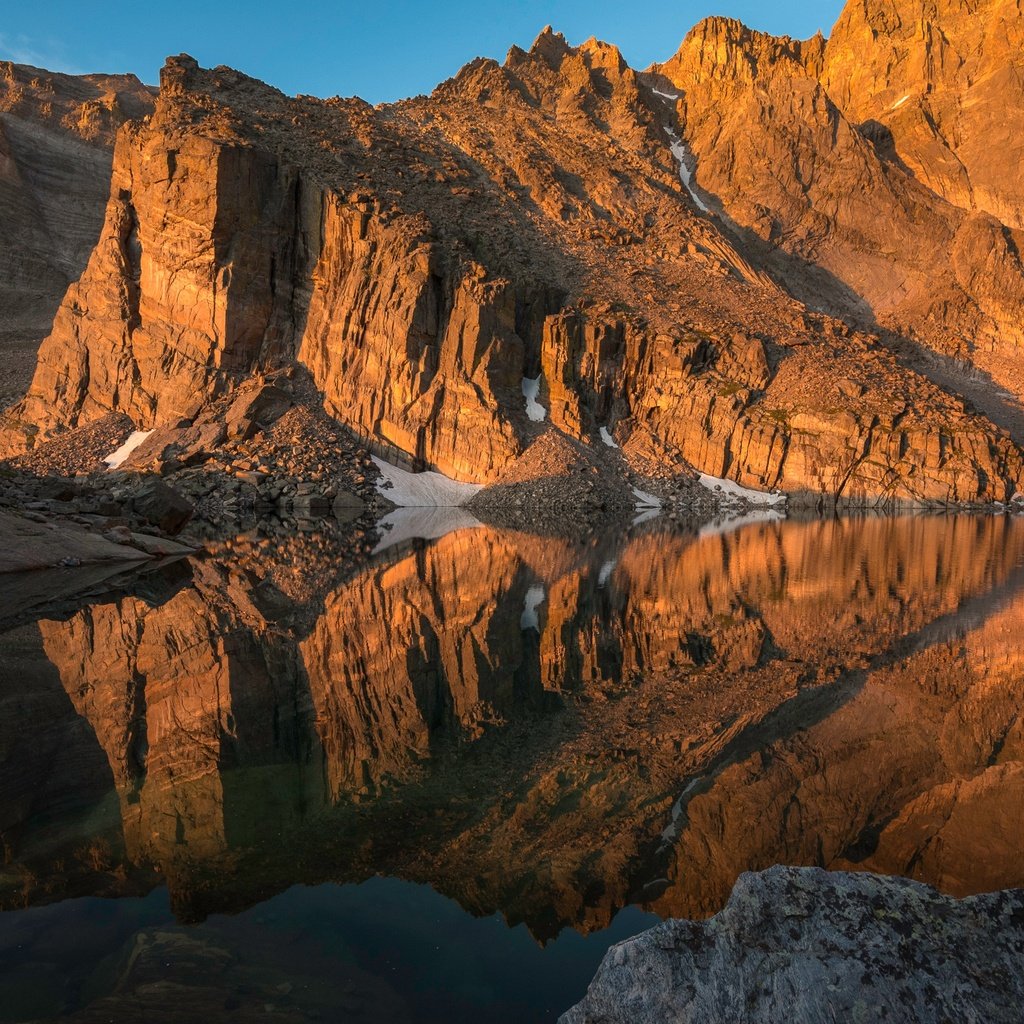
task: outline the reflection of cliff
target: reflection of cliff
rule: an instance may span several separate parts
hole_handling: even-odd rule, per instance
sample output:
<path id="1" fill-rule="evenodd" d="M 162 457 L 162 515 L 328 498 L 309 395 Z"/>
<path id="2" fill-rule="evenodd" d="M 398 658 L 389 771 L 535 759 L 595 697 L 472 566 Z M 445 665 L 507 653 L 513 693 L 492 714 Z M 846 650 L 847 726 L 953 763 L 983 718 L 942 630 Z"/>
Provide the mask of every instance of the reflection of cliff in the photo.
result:
<path id="1" fill-rule="evenodd" d="M 62 845 L 77 838 L 84 818 L 90 840 L 82 844 L 82 859 L 88 866 L 104 860 L 111 845 L 109 833 L 118 831 L 117 802 L 103 799 L 111 793 L 112 777 L 102 750 L 97 745 L 88 721 L 74 714 L 56 668 L 39 655 L 39 639 L 31 625 L 6 632 L 0 639 L 0 790 L 0 907 L 20 906 L 28 898 L 44 898 L 50 880 L 34 875 L 31 864 L 47 846 Z M 58 880 L 58 893 L 67 888 Z"/>
<path id="2" fill-rule="evenodd" d="M 1018 594 L 991 615 L 870 674 L 849 701 L 824 720 L 795 731 L 727 767 L 684 804 L 685 823 L 673 848 L 672 886 L 657 904 L 658 911 L 674 917 L 715 913 L 723 903 L 739 873 L 781 863 L 820 864 L 828 867 L 905 875 L 934 884 L 958 896 L 1024 884 L 1024 728 L 1021 718 L 1023 665 L 1018 641 L 1024 621 L 1024 597 Z"/>
<path id="3" fill-rule="evenodd" d="M 500 724 L 522 698 L 539 697 L 527 660 L 531 644 L 521 628 L 521 616 L 532 576 L 511 539 L 490 531 L 467 530 L 444 537 L 424 552 L 368 572 L 334 593 L 326 602 L 325 613 L 300 648 L 317 717 L 315 726 L 324 746 L 326 770 L 335 799 L 347 790 L 356 793 L 384 777 L 406 777 L 414 761 L 429 756 L 432 733 L 455 721 L 468 738 L 479 738 L 487 724 Z"/>
<path id="4" fill-rule="evenodd" d="M 634 685 L 589 685 L 576 732 L 521 785 L 515 800 L 492 804 L 431 866 L 436 875 L 463 880 L 459 897 L 482 913 L 498 908 L 544 932 L 569 923 L 586 928 L 604 926 L 613 910 L 629 900 L 645 902 L 661 892 L 669 862 L 660 848 L 661 832 L 675 820 L 677 798 L 709 768 L 742 750 L 757 749 L 840 705 L 860 666 L 890 663 L 906 647 L 930 642 L 933 626 L 944 617 L 958 622 L 958 608 L 1010 576 L 1021 558 L 1019 527 L 1005 520 L 881 520 L 772 525 L 676 547 L 658 534 L 640 538 L 627 547 L 608 580 L 612 610 L 606 622 L 605 649 L 625 637 L 623 681 L 639 677 Z M 786 703 L 811 684 L 837 681 L 814 701 Z M 737 831 L 766 827 L 742 812 L 733 821 Z M 827 755 L 806 764 L 808 775 L 832 770 Z M 796 862 L 818 863 L 813 836 Z M 700 867 L 709 871 L 723 851 L 716 849 Z M 851 732 L 846 743 L 858 750 L 862 738 Z M 1015 857 L 999 866 L 1004 873 L 1014 871 Z M 879 789 L 899 778 L 899 764 Z M 841 815 L 850 793 L 836 801 Z M 694 871 L 694 887 L 701 886 L 701 869 Z M 665 900 L 656 908 L 677 913 Z M 915 764 L 912 751 L 903 766 Z"/>
<path id="5" fill-rule="evenodd" d="M 192 584 L 159 601 L 128 597 L 82 610 L 65 622 L 40 623 L 45 649 L 76 709 L 94 730 L 118 789 L 128 861 L 162 868 L 180 905 L 191 913 L 244 904 L 295 881 L 347 880 L 379 871 L 429 882 L 475 912 L 500 910 L 546 936 L 566 925 L 597 928 L 627 901 L 652 899 L 666 869 L 673 880 L 658 908 L 679 913 L 678 899 L 713 907 L 738 871 L 761 858 L 798 862 L 856 860 L 962 887 L 962 864 L 948 852 L 988 808 L 1004 813 L 1022 745 L 1011 688 L 1013 648 L 1004 642 L 1015 604 L 993 616 L 985 595 L 1012 584 L 1024 553 L 1024 526 L 1005 518 L 770 523 L 710 537 L 651 533 L 581 546 L 482 529 L 466 530 L 352 574 L 320 603 L 299 607 L 252 567 L 210 561 L 196 564 Z M 980 610 L 963 652 L 934 623 L 956 623 L 963 602 Z M 1018 835 L 1007 819 L 984 876 L 998 882 Z M 694 777 L 699 789 L 676 818 L 672 807 Z M 671 856 L 658 843 L 667 825 L 677 830 Z M 839 682 L 808 702 L 812 686 Z"/>
<path id="6" fill-rule="evenodd" d="M 295 642 L 277 630 L 275 618 L 288 602 L 270 583 L 242 570 L 198 563 L 190 585 L 154 604 L 133 595 L 87 608 L 65 622 L 40 622 L 46 655 L 54 662 L 76 709 L 91 724 L 108 758 L 120 798 L 127 855 L 134 862 L 150 862 L 168 871 L 224 856 L 234 847 L 267 841 L 303 811 L 309 789 L 317 790 L 318 771 L 309 772 L 309 707 L 297 701 Z M 240 789 L 235 786 L 237 766 L 244 766 L 249 777 Z"/>

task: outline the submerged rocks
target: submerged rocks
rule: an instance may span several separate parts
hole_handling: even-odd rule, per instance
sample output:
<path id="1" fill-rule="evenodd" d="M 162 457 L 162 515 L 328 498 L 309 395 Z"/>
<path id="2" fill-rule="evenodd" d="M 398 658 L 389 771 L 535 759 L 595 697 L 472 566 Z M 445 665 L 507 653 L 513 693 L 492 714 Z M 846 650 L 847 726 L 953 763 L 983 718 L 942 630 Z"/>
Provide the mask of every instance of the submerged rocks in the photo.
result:
<path id="1" fill-rule="evenodd" d="M 835 1021 L 886 1020 L 934 1024 L 955 1020 L 975 1020 L 993 1024 L 1018 1024 L 1024 999 L 1024 890 L 1009 890 L 958 901 L 906 879 L 777 867 L 740 876 L 727 906 L 708 922 L 670 920 L 609 950 L 584 1000 L 560 1018 L 560 1024 L 661 1024 L 666 1021 L 706 1024 L 741 1021 L 747 1024 L 830 1024 Z"/>

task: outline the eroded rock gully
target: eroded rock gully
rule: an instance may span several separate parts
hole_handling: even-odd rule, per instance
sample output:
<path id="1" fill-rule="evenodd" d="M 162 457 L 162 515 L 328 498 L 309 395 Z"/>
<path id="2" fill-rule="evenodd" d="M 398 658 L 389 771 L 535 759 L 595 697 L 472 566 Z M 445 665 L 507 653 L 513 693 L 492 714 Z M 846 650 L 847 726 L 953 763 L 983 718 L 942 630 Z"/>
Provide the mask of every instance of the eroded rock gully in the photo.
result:
<path id="1" fill-rule="evenodd" d="M 28 395 L 7 417 L 2 444 L 10 453 L 116 410 L 143 427 L 189 425 L 209 402 L 251 375 L 299 360 L 310 370 L 328 411 L 375 453 L 465 480 L 500 483 L 543 429 L 553 428 L 590 445 L 609 429 L 628 460 L 634 450 L 759 488 L 781 488 L 804 500 L 854 503 L 1009 501 L 1018 489 L 1022 459 L 1014 442 L 962 398 L 925 378 L 873 331 L 880 323 L 936 348 L 975 359 L 1009 388 L 1016 384 L 995 365 L 1016 350 L 1023 282 L 1011 215 L 1013 185 L 1005 176 L 969 205 L 957 191 L 917 179 L 907 158 L 888 155 L 856 104 L 897 87 L 853 72 L 849 53 L 865 47 L 855 11 L 844 16 L 835 43 L 779 41 L 718 18 L 698 25 L 674 59 L 643 74 L 629 68 L 615 47 L 591 40 L 575 48 L 547 29 L 528 52 L 513 48 L 504 64 L 476 60 L 429 96 L 375 109 L 357 100 L 291 98 L 225 67 L 206 71 L 186 56 L 167 61 L 154 115 L 119 130 L 105 225 L 87 268 L 59 309 Z M 521 381 L 539 377 L 542 426 L 527 418 Z M 1013 67 L 1015 58 L 986 35 L 984 67 Z M 672 138 L 696 159 L 695 194 L 682 178 Z M 973 77 L 942 78 L 953 108 Z M 1000 14 L 1016 32 L 1010 4 Z"/>
<path id="2" fill-rule="evenodd" d="M 65 762 L 5 761 L 4 773 L 39 772 L 35 808 L 5 822 L 4 903 L 77 893 L 131 891 L 160 869 L 184 918 L 241 905 L 295 881 L 358 880 L 380 871 L 431 884 L 476 913 L 502 912 L 547 939 L 566 927 L 600 929 L 627 902 L 696 917 L 719 909 L 740 870 L 779 861 L 907 871 L 957 894 L 967 890 L 959 840 L 981 812 L 1002 823 L 980 879 L 984 885 L 1019 885 L 1020 728 L 1012 686 L 1011 630 L 1020 614 L 1021 528 L 1007 519 L 760 524 L 726 536 L 644 533 L 608 544 L 574 544 L 476 528 L 367 560 L 341 577 L 328 549 L 270 546 L 250 538 L 144 589 L 40 624 L 35 639 L 20 632 L 20 658 L 28 665 L 1 721 L 12 744 L 24 730 L 19 710 L 35 701 L 64 702 L 61 723 L 84 777 L 64 787 L 62 826 L 41 834 L 34 825 Z M 90 826 L 78 823 L 100 794 L 109 794 Z"/>

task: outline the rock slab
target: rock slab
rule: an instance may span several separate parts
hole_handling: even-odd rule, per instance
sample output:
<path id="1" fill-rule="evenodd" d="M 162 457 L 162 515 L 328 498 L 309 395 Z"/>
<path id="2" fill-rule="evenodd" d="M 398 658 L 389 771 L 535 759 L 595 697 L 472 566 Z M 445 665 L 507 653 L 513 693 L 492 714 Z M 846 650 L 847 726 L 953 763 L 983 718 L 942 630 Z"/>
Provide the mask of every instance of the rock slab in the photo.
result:
<path id="1" fill-rule="evenodd" d="M 0 535 L 5 539 L 0 553 L 0 573 L 17 572 L 63 566 L 74 567 L 90 563 L 143 561 L 150 557 L 146 552 L 88 531 L 70 523 L 39 522 L 8 513 L 0 513 Z"/>
<path id="2" fill-rule="evenodd" d="M 1019 1024 L 1024 998 L 1024 890 L 1007 890 L 958 901 L 906 879 L 808 869 L 778 867 L 741 876 L 725 909 L 707 922 L 670 920 L 609 950 L 585 998 L 560 1018 L 559 1024 L 644 1024 L 665 1021 L 708 1024 L 742 1020 L 746 1024 L 820 1024 L 837 1021 L 912 1021 L 922 1024 L 956 1021 Z"/>

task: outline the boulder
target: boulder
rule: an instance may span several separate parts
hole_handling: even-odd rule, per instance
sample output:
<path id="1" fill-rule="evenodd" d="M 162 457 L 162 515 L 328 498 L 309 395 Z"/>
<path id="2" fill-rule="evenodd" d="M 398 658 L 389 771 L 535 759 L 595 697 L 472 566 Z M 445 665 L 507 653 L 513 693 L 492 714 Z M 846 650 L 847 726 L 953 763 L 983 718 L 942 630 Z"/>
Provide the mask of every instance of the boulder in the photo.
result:
<path id="1" fill-rule="evenodd" d="M 194 553 L 195 549 L 161 537 L 136 532 L 131 534 L 128 543 L 147 554 L 156 557 L 162 558 L 179 557 Z"/>
<path id="2" fill-rule="evenodd" d="M 150 556 L 135 547 L 120 543 L 67 521 L 37 522 L 15 514 L 0 512 L 0 573 L 16 572 L 61 566 L 70 567 L 103 562 L 128 562 L 145 560 Z"/>
<path id="3" fill-rule="evenodd" d="M 360 498 L 345 490 L 339 490 L 333 502 L 333 510 L 337 516 L 341 512 L 348 513 L 352 511 L 363 511 L 366 507 L 366 503 Z"/>
<path id="4" fill-rule="evenodd" d="M 239 396 L 229 407 L 225 419 L 227 436 L 234 438 L 247 438 L 273 423 L 291 407 L 293 398 L 287 393 L 274 385 L 268 384 L 255 390 L 247 391 Z"/>
<path id="5" fill-rule="evenodd" d="M 913 1021 L 920 1024 L 975 1020 L 995 1024 L 1018 1024 L 1024 999 L 1024 890 L 1010 890 L 958 900 L 906 879 L 776 866 L 762 873 L 747 873 L 739 877 L 727 906 L 708 922 L 670 920 L 608 951 L 584 999 L 560 1018 L 560 1024 L 656 1024 L 668 1021 L 704 1024 L 742 1021 L 746 1024 L 824 1024 L 835 1021 Z"/>
<path id="6" fill-rule="evenodd" d="M 225 423 L 214 421 L 201 424 L 158 428 L 126 459 L 121 468 L 126 469 L 140 469 L 152 467 L 158 470 L 165 466 L 181 467 L 202 463 L 218 449 L 227 437 Z"/>
<path id="7" fill-rule="evenodd" d="M 176 490 L 156 476 L 146 475 L 138 478 L 130 487 L 126 496 L 134 513 L 165 533 L 172 534 L 178 533 L 192 517 L 194 509 L 190 502 Z"/>

